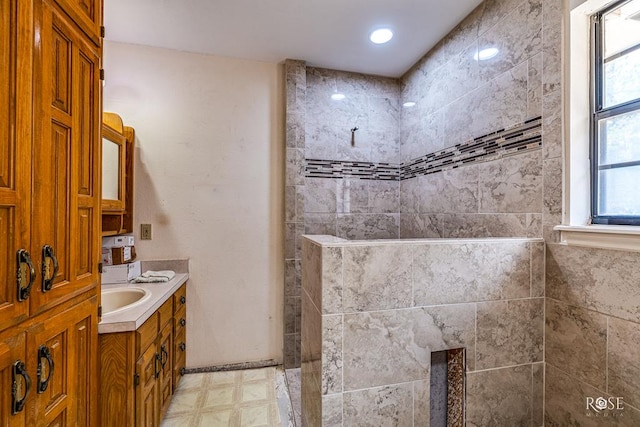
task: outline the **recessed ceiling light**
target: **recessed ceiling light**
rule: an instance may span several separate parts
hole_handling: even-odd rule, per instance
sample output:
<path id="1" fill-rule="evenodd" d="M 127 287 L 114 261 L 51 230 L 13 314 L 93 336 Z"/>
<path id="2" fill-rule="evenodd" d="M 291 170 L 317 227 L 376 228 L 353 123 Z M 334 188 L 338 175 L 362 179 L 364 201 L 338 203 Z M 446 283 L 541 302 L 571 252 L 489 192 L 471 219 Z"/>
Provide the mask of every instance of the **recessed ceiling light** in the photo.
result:
<path id="1" fill-rule="evenodd" d="M 489 47 L 491 48 L 486 48 L 479 51 L 474 54 L 474 58 L 477 62 L 479 60 L 481 61 L 490 59 L 494 57 L 499 53 L 499 49 L 498 49 L 494 47 Z"/>
<path id="2" fill-rule="evenodd" d="M 410 101 L 403 103 L 403 107 L 412 107 L 416 105 L 416 102 Z"/>
<path id="3" fill-rule="evenodd" d="M 375 30 L 371 33 L 369 37 L 372 43 L 379 44 L 383 44 L 389 42 L 393 36 L 393 32 L 388 28 L 382 28 Z"/>
<path id="4" fill-rule="evenodd" d="M 332 99 L 337 101 L 345 99 L 346 96 L 344 94 L 340 93 L 335 93 L 331 95 L 331 97 Z"/>

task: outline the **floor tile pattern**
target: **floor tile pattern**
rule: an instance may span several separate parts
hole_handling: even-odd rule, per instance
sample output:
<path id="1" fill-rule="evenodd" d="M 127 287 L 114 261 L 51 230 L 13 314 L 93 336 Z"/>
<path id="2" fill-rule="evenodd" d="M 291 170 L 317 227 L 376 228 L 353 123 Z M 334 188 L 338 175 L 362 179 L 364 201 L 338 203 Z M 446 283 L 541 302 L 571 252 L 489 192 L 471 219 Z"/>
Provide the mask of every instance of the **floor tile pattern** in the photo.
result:
<path id="1" fill-rule="evenodd" d="M 233 427 L 282 426 L 281 418 L 276 391 L 276 367 L 235 371 L 188 374 L 183 377 L 160 427 Z"/>

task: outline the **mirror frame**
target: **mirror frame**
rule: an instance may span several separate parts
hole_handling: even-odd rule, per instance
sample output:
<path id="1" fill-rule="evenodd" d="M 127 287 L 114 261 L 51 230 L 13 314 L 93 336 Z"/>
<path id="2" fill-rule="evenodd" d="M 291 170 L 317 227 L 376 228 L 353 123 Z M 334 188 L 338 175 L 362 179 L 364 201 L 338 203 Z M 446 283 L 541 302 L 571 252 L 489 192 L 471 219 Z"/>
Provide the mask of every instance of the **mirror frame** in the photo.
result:
<path id="1" fill-rule="evenodd" d="M 126 140 L 125 136 L 105 123 L 102 124 L 102 138 L 106 139 L 118 145 L 119 156 L 118 185 L 118 200 L 102 199 L 102 212 L 124 212 L 126 204 L 125 178 L 126 172 Z M 102 144 L 101 146 L 101 155 L 102 153 Z M 104 167 L 102 172 L 104 174 Z"/>

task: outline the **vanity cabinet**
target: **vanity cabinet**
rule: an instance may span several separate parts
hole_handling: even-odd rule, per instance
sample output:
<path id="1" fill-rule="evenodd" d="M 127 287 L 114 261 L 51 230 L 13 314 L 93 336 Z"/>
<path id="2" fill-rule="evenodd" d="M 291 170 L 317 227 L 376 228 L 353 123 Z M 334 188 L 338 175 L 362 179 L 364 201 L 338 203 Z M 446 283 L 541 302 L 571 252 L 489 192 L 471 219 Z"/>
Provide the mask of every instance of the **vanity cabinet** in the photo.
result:
<path id="1" fill-rule="evenodd" d="M 100 129 L 101 89 L 100 81 L 102 0 L 8 0 L 0 2 L 0 116 L 0 224 L 0 391 L 0 426 L 35 426 L 56 425 L 97 426 L 97 406 L 94 399 L 97 388 L 97 322 L 100 250 Z"/>
<path id="2" fill-rule="evenodd" d="M 171 401 L 176 385 L 174 381 L 176 370 L 181 374 L 184 367 L 184 350 L 181 350 L 182 359 L 176 359 L 175 324 L 179 324 L 180 339 L 184 340 L 186 323 L 176 318 L 176 314 L 182 316 L 186 315 L 186 282 L 135 331 L 99 334 L 100 362 L 100 414 L 102 427 L 137 426 L 158 426 Z"/>

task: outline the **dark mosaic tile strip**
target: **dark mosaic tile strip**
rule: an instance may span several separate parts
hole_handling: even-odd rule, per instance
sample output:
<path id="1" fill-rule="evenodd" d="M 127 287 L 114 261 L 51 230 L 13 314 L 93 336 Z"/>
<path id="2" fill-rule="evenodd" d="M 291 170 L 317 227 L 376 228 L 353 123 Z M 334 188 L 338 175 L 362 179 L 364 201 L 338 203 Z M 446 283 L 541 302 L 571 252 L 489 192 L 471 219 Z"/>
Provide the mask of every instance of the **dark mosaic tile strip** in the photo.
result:
<path id="1" fill-rule="evenodd" d="M 269 360 L 251 362 L 239 363 L 223 365 L 213 366 L 194 368 L 185 368 L 184 374 L 186 374 L 213 372 L 225 371 L 240 370 L 261 368 L 273 366 L 278 366 L 278 364 L 275 360 L 271 359 Z"/>
<path id="2" fill-rule="evenodd" d="M 305 172 L 305 176 L 310 177 L 337 178 L 356 177 L 362 179 L 399 181 L 400 177 L 400 170 L 399 165 L 384 163 L 360 162 L 343 161 L 306 159 Z"/>
<path id="3" fill-rule="evenodd" d="M 538 149 L 542 146 L 542 117 L 536 117 L 519 124 L 478 137 L 464 143 L 458 144 L 436 152 L 430 153 L 399 165 L 387 163 L 357 162 L 313 159 L 305 159 L 305 176 L 320 178 L 341 178 L 355 177 L 361 179 L 398 181 L 452 169 L 471 164 L 490 161 L 504 157 Z"/>

